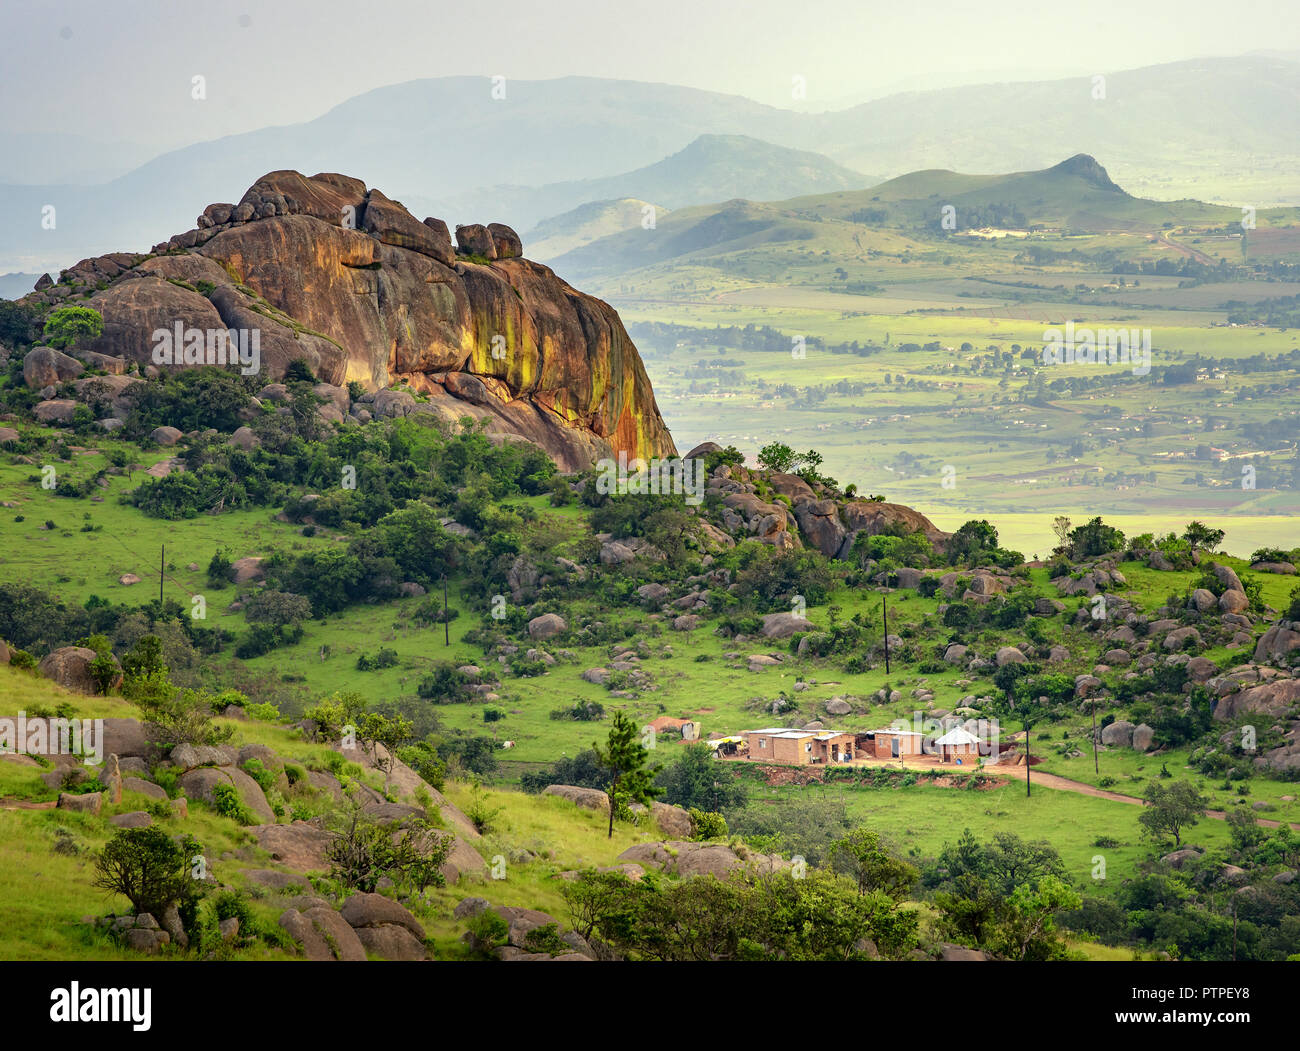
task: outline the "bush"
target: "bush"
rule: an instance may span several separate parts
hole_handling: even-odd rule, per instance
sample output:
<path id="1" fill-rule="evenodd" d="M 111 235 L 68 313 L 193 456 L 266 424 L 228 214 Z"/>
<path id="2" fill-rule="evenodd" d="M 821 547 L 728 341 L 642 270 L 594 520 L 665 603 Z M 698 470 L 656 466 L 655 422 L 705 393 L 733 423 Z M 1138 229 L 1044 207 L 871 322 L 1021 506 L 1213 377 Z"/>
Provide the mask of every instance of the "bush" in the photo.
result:
<path id="1" fill-rule="evenodd" d="M 398 662 L 398 655 L 396 651 L 382 646 L 373 658 L 363 653 L 358 658 L 356 665 L 357 670 L 364 671 L 380 670 L 395 666 Z"/>
<path id="2" fill-rule="evenodd" d="M 233 736 L 234 728 L 213 725 L 213 706 L 214 696 L 204 691 L 178 690 L 167 683 L 164 688 L 152 692 L 146 697 L 136 697 L 135 702 L 149 728 L 151 738 L 161 745 L 175 745 L 185 743 L 197 745 L 214 745 L 223 743 Z"/>
<path id="3" fill-rule="evenodd" d="M 467 924 L 470 944 L 474 951 L 485 957 L 494 958 L 494 950 L 506 943 L 509 935 L 509 926 L 503 918 L 490 908 L 472 917 Z"/>
<path id="4" fill-rule="evenodd" d="M 217 784 L 213 789 L 213 806 L 218 814 L 236 821 L 242 825 L 250 825 L 258 823 L 258 819 L 251 810 L 243 801 L 238 792 L 232 785 L 224 784 Z"/>
<path id="5" fill-rule="evenodd" d="M 21 649 L 14 649 L 10 651 L 10 666 L 23 669 L 34 669 L 38 667 L 39 661 L 33 654 Z"/>
<path id="6" fill-rule="evenodd" d="M 148 913 L 160 920 L 169 907 L 195 901 L 198 895 L 198 881 L 191 878 L 192 859 L 202 854 L 202 846 L 190 836 L 175 840 L 161 828 L 151 827 L 119 830 L 98 855 L 95 865 L 95 886 L 128 897 L 136 914 Z"/>
<path id="7" fill-rule="evenodd" d="M 233 564 L 225 551 L 218 550 L 212 557 L 207 568 L 207 580 L 209 588 L 222 589 L 231 583 L 229 574 Z"/>
<path id="8" fill-rule="evenodd" d="M 692 828 L 691 838 L 695 840 L 703 840 L 725 838 L 728 834 L 727 824 L 722 814 L 714 812 L 706 812 L 693 807 L 689 811 Z"/>
<path id="9" fill-rule="evenodd" d="M 554 720 L 565 720 L 585 722 L 602 720 L 605 715 L 605 709 L 599 702 L 577 699 L 571 707 L 552 710 L 549 717 Z"/>

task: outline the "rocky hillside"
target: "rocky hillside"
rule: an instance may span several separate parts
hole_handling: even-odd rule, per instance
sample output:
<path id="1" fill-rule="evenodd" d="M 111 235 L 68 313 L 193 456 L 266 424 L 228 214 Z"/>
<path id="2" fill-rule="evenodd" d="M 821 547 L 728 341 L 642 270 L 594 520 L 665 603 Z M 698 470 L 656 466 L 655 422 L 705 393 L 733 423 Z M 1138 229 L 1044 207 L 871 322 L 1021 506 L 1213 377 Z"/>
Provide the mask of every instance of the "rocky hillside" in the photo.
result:
<path id="1" fill-rule="evenodd" d="M 357 381 L 370 392 L 406 385 L 419 397 L 394 406 L 393 413 L 429 412 L 451 421 L 467 416 L 487 421 L 488 431 L 531 439 L 567 468 L 581 467 L 608 453 L 664 457 L 675 452 L 639 356 L 613 307 L 571 288 L 548 268 L 523 258 L 521 241 L 511 228 L 496 224 L 457 227 L 455 247 L 443 220 L 416 220 L 401 204 L 347 176 L 278 171 L 259 179 L 236 204 L 216 203 L 205 208 L 194 228 L 154 247 L 150 254 L 116 253 L 82 261 L 62 273 L 57 284 L 43 278 L 27 303 L 88 306 L 103 314 L 103 333 L 85 352 L 153 368 L 153 333 L 158 329 L 243 330 L 260 332 L 260 372 L 268 381 L 280 378 L 292 362 L 301 358 L 321 380 L 338 386 Z"/>

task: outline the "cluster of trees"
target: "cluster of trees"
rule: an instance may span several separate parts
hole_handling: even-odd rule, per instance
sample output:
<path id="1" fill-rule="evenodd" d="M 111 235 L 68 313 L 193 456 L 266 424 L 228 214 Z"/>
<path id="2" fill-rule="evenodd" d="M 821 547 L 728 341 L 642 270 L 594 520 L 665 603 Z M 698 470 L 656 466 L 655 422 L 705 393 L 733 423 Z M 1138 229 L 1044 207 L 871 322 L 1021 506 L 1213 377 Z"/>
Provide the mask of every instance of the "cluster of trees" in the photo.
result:
<path id="1" fill-rule="evenodd" d="M 143 481 L 131 500 L 148 515 L 172 519 L 193 517 L 214 510 L 281 505 L 292 520 L 309 517 L 318 524 L 338 528 L 368 527 L 411 500 L 426 500 L 445 509 L 461 523 L 478 530 L 491 502 L 515 495 L 546 492 L 556 467 L 541 449 L 516 443 L 494 444 L 469 425 L 456 434 L 445 434 L 427 418 L 404 418 L 381 425 L 326 433 L 314 410 L 321 400 L 306 381 L 289 382 L 291 413 L 259 416 L 249 425 L 261 444 L 249 451 L 230 445 L 219 434 L 193 441 L 184 454 L 185 472 Z M 137 402 L 166 408 L 128 416 L 144 434 L 164 420 L 182 429 L 233 430 L 247 397 L 241 377 L 199 369 L 184 371 L 168 383 L 141 383 L 127 389 Z"/>
<path id="2" fill-rule="evenodd" d="M 637 960 L 680 961 L 777 960 L 793 961 L 870 959 L 878 954 L 895 960 L 916 946 L 919 915 L 882 891 L 858 892 L 849 881 L 826 871 L 812 870 L 799 879 L 786 872 L 764 875 L 741 871 L 724 880 L 710 875 L 675 881 L 649 874 L 634 883 L 620 873 L 586 872 L 562 888 L 575 930 L 590 941 L 606 944 L 624 957 Z"/>

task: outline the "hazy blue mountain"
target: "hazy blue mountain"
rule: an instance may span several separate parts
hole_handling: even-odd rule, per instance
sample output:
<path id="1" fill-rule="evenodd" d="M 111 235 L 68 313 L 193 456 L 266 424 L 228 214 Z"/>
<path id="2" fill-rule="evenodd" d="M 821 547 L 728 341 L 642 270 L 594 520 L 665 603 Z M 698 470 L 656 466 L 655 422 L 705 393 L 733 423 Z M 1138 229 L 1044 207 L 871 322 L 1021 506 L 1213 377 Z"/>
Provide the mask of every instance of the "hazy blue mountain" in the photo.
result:
<path id="1" fill-rule="evenodd" d="M 574 248 L 550 261 L 570 281 L 626 274 L 653 264 L 680 263 L 738 252 L 757 253 L 775 245 L 798 243 L 806 251 L 842 252 L 856 230 L 932 237 L 937 231 L 943 205 L 952 205 L 961 229 L 990 224 L 984 218 L 968 223 L 969 217 L 1016 217 L 1016 223 L 1099 232 L 1157 230 L 1164 221 L 1176 218 L 1226 223 L 1238 215 L 1233 209 L 1194 201 L 1160 202 L 1135 197 L 1116 184 L 1096 159 L 1082 153 L 1043 170 L 991 175 L 970 175 L 936 168 L 910 173 L 869 188 L 765 202 L 735 199 L 673 211 L 659 220 L 653 230 L 627 229 Z"/>
<path id="2" fill-rule="evenodd" d="M 485 187 L 438 202 L 429 200 L 430 209 L 460 216 L 490 216 L 522 229 L 585 203 L 634 198 L 672 209 L 736 196 L 757 200 L 782 199 L 800 195 L 866 187 L 880 180 L 851 170 L 817 153 L 792 149 L 743 135 L 703 134 L 683 149 L 651 165 L 613 176 L 560 182 L 534 188 L 510 186 Z M 423 196 L 407 195 L 407 203 L 424 200 Z"/>
<path id="3" fill-rule="evenodd" d="M 0 275 L 0 299 L 17 299 L 32 291 L 35 283 L 41 275 L 25 273 L 9 273 Z"/>
<path id="4" fill-rule="evenodd" d="M 959 87 L 892 96 L 836 113 L 795 113 L 729 95 L 667 85 L 580 77 L 506 83 L 506 99 L 493 99 L 488 77 L 454 77 L 409 82 L 364 93 L 309 122 L 251 132 L 171 151 L 101 186 L 74 185 L 71 176 L 45 186 L 0 185 L 0 267 L 29 270 L 58 268 L 93 252 L 144 248 L 191 225 L 206 203 L 236 199 L 257 176 L 279 168 L 348 172 L 409 203 L 419 201 L 450 222 L 511 220 L 511 207 L 553 184 L 593 181 L 657 166 L 704 135 L 745 136 L 778 146 L 815 152 L 849 169 L 889 176 L 926 168 L 1000 172 L 1037 169 L 1082 151 L 1101 157 L 1120 184 L 1144 196 L 1240 199 L 1244 204 L 1300 198 L 1295 169 L 1300 150 L 1300 64 L 1283 57 L 1256 55 L 1175 63 L 1107 75 L 1104 99 L 1094 99 L 1090 78 Z M 588 200 L 635 196 L 669 204 L 648 189 L 592 189 Z M 56 205 L 57 228 L 41 228 L 41 208 Z M 463 215 L 448 210 L 458 204 L 496 213 Z M 583 202 L 571 199 L 534 220 Z M 532 224 L 521 202 L 518 227 Z"/>

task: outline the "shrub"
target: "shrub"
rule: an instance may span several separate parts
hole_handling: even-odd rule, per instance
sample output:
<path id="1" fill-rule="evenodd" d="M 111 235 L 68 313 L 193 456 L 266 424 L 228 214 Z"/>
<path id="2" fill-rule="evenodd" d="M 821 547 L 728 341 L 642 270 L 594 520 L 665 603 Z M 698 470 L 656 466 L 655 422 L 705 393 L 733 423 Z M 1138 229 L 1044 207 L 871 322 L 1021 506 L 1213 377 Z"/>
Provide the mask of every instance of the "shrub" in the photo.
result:
<path id="1" fill-rule="evenodd" d="M 23 669 L 34 669 L 39 665 L 39 661 L 34 655 L 27 651 L 22 649 L 14 649 L 10 651 L 10 666 Z"/>
<path id="2" fill-rule="evenodd" d="M 554 720 L 565 720 L 585 722 L 590 721 L 599 721 L 605 717 L 605 709 L 599 702 L 577 699 L 571 707 L 552 710 L 549 717 Z"/>
<path id="3" fill-rule="evenodd" d="M 201 690 L 177 690 L 168 683 L 166 688 L 134 700 L 149 728 L 151 737 L 160 744 L 217 745 L 233 737 L 234 728 L 213 725 L 213 695 Z"/>
<path id="4" fill-rule="evenodd" d="M 478 953 L 486 957 L 492 957 L 495 949 L 505 944 L 509 934 L 509 926 L 501 916 L 489 908 L 472 917 L 467 924 L 470 945 Z"/>
<path id="5" fill-rule="evenodd" d="M 257 818 L 250 809 L 243 801 L 238 792 L 232 785 L 224 784 L 217 784 L 213 789 L 213 806 L 217 813 L 235 821 L 242 825 L 251 825 L 257 823 Z"/>
<path id="6" fill-rule="evenodd" d="M 212 557 L 207 568 L 207 580 L 209 588 L 218 589 L 226 587 L 230 584 L 229 574 L 232 566 L 232 562 L 225 551 L 219 550 Z"/>
<path id="7" fill-rule="evenodd" d="M 728 829 L 725 819 L 722 814 L 713 812 L 706 812 L 693 807 L 689 811 L 692 828 L 691 838 L 695 840 L 703 840 L 725 838 L 728 834 Z"/>
<path id="8" fill-rule="evenodd" d="M 571 947 L 560 938 L 557 923 L 549 923 L 534 928 L 528 931 L 524 938 L 524 949 L 530 952 L 560 955 L 571 952 Z"/>
<path id="9" fill-rule="evenodd" d="M 121 830 L 110 839 L 96 859 L 94 884 L 98 887 L 128 897 L 136 914 L 149 913 L 159 920 L 170 906 L 195 901 L 198 895 L 198 881 L 191 878 L 190 870 L 193 858 L 202 854 L 202 846 L 190 836 L 175 840 L 161 828 L 151 827 Z"/>
<path id="10" fill-rule="evenodd" d="M 381 647 L 373 658 L 364 653 L 359 656 L 356 664 L 357 670 L 366 671 L 379 670 L 395 666 L 398 662 L 398 653 L 391 648 Z"/>

